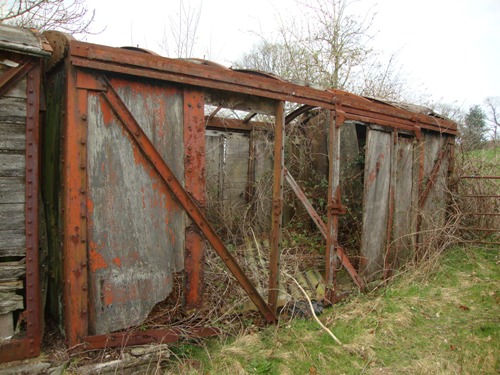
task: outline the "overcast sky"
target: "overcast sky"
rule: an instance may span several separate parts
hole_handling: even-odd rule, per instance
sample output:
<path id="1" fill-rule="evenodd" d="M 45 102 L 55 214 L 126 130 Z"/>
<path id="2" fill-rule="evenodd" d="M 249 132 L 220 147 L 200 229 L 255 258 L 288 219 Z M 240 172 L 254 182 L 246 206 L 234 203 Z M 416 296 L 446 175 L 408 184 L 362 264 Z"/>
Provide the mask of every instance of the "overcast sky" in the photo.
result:
<path id="1" fill-rule="evenodd" d="M 467 107 L 473 104 L 480 104 L 488 96 L 500 96 L 500 0 L 362 0 L 361 3 L 371 7 L 376 13 L 374 29 L 376 48 L 389 52 L 399 52 L 399 62 L 413 86 L 429 95 L 435 100 Z M 202 11 L 198 28 L 197 55 L 228 66 L 259 41 L 259 34 L 271 35 L 279 17 L 286 18 L 296 10 L 292 0 L 202 0 Z M 95 30 L 107 26 L 102 33 L 86 37 L 88 42 L 117 46 L 133 45 L 159 52 L 164 33 L 169 31 L 169 16 L 174 18 L 179 9 L 178 0 L 161 1 L 155 0 L 88 0 L 89 8 L 96 8 Z M 190 0 L 193 6 L 200 4 L 200 0 Z"/>

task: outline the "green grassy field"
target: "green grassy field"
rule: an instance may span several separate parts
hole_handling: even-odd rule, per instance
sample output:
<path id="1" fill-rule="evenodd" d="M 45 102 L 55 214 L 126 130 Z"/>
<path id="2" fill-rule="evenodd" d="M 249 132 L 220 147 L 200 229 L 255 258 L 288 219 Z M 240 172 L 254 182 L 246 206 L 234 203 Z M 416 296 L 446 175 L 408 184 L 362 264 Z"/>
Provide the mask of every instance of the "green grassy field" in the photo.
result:
<path id="1" fill-rule="evenodd" d="M 354 296 L 350 300 L 325 311 L 319 318 L 340 340 L 343 345 L 339 345 L 313 320 L 282 318 L 279 325 L 257 330 L 251 330 L 235 338 L 228 337 L 209 340 L 197 345 L 184 344 L 173 348 L 176 359 L 166 372 L 174 374 L 409 374 L 498 374 L 500 370 L 500 256 L 499 249 L 472 249 L 454 248 L 434 260 L 398 277 L 386 287 L 367 294 Z"/>

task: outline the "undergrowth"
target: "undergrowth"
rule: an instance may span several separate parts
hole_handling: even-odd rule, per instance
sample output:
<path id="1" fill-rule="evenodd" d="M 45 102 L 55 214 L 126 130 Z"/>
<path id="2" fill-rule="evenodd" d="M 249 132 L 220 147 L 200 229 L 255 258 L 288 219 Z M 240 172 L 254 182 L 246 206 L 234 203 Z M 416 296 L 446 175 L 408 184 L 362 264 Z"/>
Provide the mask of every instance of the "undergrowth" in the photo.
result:
<path id="1" fill-rule="evenodd" d="M 500 280 L 498 248 L 467 248 L 455 247 L 429 262 L 396 277 L 385 287 L 366 294 L 360 294 L 324 312 L 319 319 L 344 343 L 340 347 L 312 320 L 281 318 L 279 325 L 267 327 L 259 331 L 250 330 L 235 337 L 224 337 L 205 341 L 201 343 L 177 345 L 174 349 L 176 359 L 165 372 L 171 374 L 426 374 L 460 373 L 467 374 L 492 374 L 500 372 Z"/>

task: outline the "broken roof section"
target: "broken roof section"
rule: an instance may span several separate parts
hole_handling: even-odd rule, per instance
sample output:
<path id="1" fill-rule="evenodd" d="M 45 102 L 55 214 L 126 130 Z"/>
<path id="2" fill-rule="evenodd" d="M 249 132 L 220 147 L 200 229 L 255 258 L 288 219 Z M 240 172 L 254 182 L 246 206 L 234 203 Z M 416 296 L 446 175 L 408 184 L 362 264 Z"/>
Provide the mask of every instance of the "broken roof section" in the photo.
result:
<path id="1" fill-rule="evenodd" d="M 36 56 L 47 57 L 51 56 L 52 49 L 46 40 L 34 29 L 24 29 L 2 24 L 0 26 L 0 49 L 2 50 L 20 53 L 20 54 Z"/>
<path id="2" fill-rule="evenodd" d="M 300 85 L 285 81 L 271 74 L 252 70 L 234 70 L 208 61 L 196 59 L 173 59 L 147 53 L 139 53 L 133 50 L 85 43 L 67 38 L 64 42 L 68 45 L 64 50 L 71 55 L 71 62 L 74 66 L 168 81 L 184 84 L 274 100 L 281 100 L 309 106 L 333 110 L 340 116 L 344 116 L 345 120 L 357 121 L 410 131 L 427 130 L 454 135 L 458 134 L 456 124 L 435 114 L 429 110 L 422 111 L 422 107 L 404 105 L 363 97 L 339 90 L 333 89 L 324 90 Z M 52 56 L 57 60 L 63 56 Z M 45 34 L 48 39 L 54 36 Z"/>

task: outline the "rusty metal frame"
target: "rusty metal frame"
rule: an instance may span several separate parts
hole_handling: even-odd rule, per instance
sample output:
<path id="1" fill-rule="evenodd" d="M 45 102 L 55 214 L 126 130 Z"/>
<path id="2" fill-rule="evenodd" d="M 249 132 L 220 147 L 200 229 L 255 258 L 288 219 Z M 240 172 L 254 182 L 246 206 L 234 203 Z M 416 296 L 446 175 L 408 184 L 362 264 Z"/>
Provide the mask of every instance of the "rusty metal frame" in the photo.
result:
<path id="1" fill-rule="evenodd" d="M 311 204 L 302 190 L 288 170 L 285 167 L 285 179 L 303 205 L 313 221 L 325 239 L 327 239 L 327 227 L 319 215 Z M 335 248 L 337 254 L 342 264 L 360 290 L 365 290 L 366 286 L 363 280 L 356 271 L 341 247 L 337 245 Z"/>
<path id="2" fill-rule="evenodd" d="M 184 153 L 184 178 L 185 188 L 202 211 L 206 203 L 205 149 L 205 132 L 204 101 L 203 93 L 192 88 L 184 87 Z M 201 307 L 204 287 L 204 273 L 205 245 L 204 241 L 195 225 L 190 225 L 186 228 L 185 239 L 185 247 L 184 266 L 185 272 L 184 285 L 185 307 L 189 310 Z"/>
<path id="3" fill-rule="evenodd" d="M 275 312 L 277 308 L 277 301 L 279 293 L 280 253 L 281 230 L 282 224 L 283 198 L 284 157 L 285 127 L 284 102 L 280 101 L 276 104 L 275 123 L 274 155 L 273 176 L 272 201 L 271 239 L 270 243 L 269 270 L 269 284 L 268 303 L 271 310 Z"/>
<path id="4" fill-rule="evenodd" d="M 486 180 L 500 180 L 500 176 L 488 175 L 471 175 L 469 176 L 460 176 L 459 179 Z M 491 228 L 475 227 L 460 227 L 459 230 L 464 231 L 487 232 L 497 233 L 498 229 Z M 461 240 L 460 243 L 466 243 L 486 245 L 500 245 L 500 242 L 496 241 L 470 240 Z M 500 212 L 468 212 L 463 215 L 474 216 L 500 216 Z M 500 199 L 500 195 L 482 195 L 471 194 L 467 195 L 460 195 L 460 197 L 477 198 L 491 198 Z"/>
<path id="5" fill-rule="evenodd" d="M 327 111 L 329 132 L 328 145 L 329 168 L 328 185 L 328 197 L 326 251 L 325 274 L 325 280 L 326 286 L 325 299 L 331 302 L 335 302 L 335 294 L 337 287 L 336 274 L 338 259 L 336 248 L 338 247 L 338 215 L 344 212 L 341 204 L 340 193 L 340 182 L 339 178 L 340 158 L 340 128 L 345 120 L 345 113 L 339 105 L 335 111 Z"/>
<path id="6" fill-rule="evenodd" d="M 2 96 L 22 78 L 37 65 L 32 59 L 27 61 L 18 63 L 21 65 L 10 69 L 0 77 L 0 96 Z"/>
<path id="7" fill-rule="evenodd" d="M 27 323 L 26 334 L 25 338 L 7 340 L 0 343 L 0 363 L 38 356 L 40 352 L 43 324 L 43 317 L 39 270 L 38 225 L 38 209 L 39 163 L 39 111 L 41 80 L 41 61 L 36 62 L 32 60 L 22 65 L 9 76 L 12 81 L 4 79 L 2 83 L 2 89 L 7 88 L 0 93 L 2 95 L 16 82 L 27 74 L 27 102 L 26 125 L 26 166 L 25 207 L 26 247 L 26 273 L 25 278 Z"/>
<path id="8" fill-rule="evenodd" d="M 334 110 L 341 102 L 346 120 L 355 120 L 363 122 L 407 130 L 414 130 L 416 122 L 421 128 L 448 134 L 457 135 L 456 124 L 448 120 L 411 112 L 352 94 L 337 90 L 328 90 L 324 91 L 297 85 L 287 82 L 214 66 L 201 65 L 186 61 L 171 59 L 139 53 L 131 51 L 81 42 L 74 40 L 68 40 L 71 57 L 71 63 L 76 66 L 96 69 L 104 71 L 128 74 L 179 83 L 253 95 L 274 99 L 294 102 Z"/>

